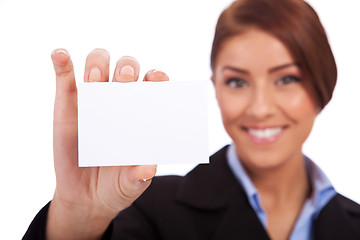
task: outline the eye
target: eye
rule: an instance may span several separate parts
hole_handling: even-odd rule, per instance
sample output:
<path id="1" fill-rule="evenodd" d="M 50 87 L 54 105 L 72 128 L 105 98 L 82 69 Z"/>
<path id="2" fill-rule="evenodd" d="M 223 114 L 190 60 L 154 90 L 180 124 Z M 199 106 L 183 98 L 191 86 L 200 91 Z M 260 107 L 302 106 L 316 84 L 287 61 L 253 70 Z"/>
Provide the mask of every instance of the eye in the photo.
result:
<path id="1" fill-rule="evenodd" d="M 296 76 L 291 75 L 287 75 L 285 76 L 284 76 L 277 80 L 276 84 L 279 85 L 286 85 L 292 83 L 300 82 L 300 78 Z"/>
<path id="2" fill-rule="evenodd" d="M 244 80 L 240 78 L 230 78 L 226 80 L 225 84 L 229 86 L 231 88 L 240 88 L 247 87 L 248 85 L 248 83 Z"/>

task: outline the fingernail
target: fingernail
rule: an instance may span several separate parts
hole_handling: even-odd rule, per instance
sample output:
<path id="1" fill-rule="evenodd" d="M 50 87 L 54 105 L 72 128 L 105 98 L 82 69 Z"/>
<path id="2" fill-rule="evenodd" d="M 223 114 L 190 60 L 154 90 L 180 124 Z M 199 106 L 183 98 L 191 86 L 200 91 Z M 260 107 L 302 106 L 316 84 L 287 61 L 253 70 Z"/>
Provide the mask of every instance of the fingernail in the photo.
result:
<path id="1" fill-rule="evenodd" d="M 101 80 L 101 71 L 98 67 L 94 67 L 90 70 L 89 77 L 89 82 L 97 82 Z"/>
<path id="2" fill-rule="evenodd" d="M 140 179 L 139 181 L 144 183 L 149 181 L 153 179 L 154 177 L 153 175 L 152 177 L 143 179 Z"/>
<path id="3" fill-rule="evenodd" d="M 59 54 L 68 55 L 68 52 L 66 50 L 62 49 L 57 49 L 53 51 L 53 54 Z"/>
<path id="4" fill-rule="evenodd" d="M 150 73 L 161 72 L 161 71 L 157 69 L 153 69 L 151 70 L 150 70 L 146 73 Z"/>
<path id="5" fill-rule="evenodd" d="M 120 71 L 120 75 L 129 75 L 133 77 L 135 77 L 135 71 L 133 67 L 129 65 L 126 65 L 122 67 Z"/>

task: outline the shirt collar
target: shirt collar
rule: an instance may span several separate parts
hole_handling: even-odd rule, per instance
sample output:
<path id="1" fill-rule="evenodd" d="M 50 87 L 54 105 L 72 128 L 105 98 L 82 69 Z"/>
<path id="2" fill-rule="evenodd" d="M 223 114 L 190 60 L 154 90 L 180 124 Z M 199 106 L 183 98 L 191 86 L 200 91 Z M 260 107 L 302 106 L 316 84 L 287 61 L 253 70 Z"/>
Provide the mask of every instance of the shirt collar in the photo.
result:
<path id="1" fill-rule="evenodd" d="M 312 194 L 308 200 L 315 214 L 318 214 L 321 210 L 335 194 L 335 191 L 330 181 L 321 169 L 311 160 L 308 157 L 304 156 L 304 160 L 306 165 L 306 170 L 311 183 L 312 189 Z M 231 144 L 227 152 L 227 159 L 229 166 L 239 183 L 244 189 L 246 193 L 248 200 L 258 216 L 263 225 L 266 226 L 266 213 L 261 205 L 259 193 L 254 185 L 237 155 L 234 144 Z"/>
<path id="2" fill-rule="evenodd" d="M 306 169 L 308 176 L 310 179 L 312 189 L 312 193 L 309 199 L 314 208 L 316 213 L 317 213 L 325 206 L 328 201 L 330 195 L 333 196 L 335 191 L 333 186 L 328 178 L 325 174 L 316 163 L 315 164 L 312 160 L 305 156 L 304 158 L 306 166 Z"/>

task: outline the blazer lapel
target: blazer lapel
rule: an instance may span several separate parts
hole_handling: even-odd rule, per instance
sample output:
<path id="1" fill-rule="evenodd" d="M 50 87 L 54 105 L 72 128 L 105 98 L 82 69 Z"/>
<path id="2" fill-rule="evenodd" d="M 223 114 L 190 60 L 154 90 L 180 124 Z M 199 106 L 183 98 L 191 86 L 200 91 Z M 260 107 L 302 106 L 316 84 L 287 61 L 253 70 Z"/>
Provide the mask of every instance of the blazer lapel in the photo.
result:
<path id="1" fill-rule="evenodd" d="M 185 205 L 207 212 L 219 212 L 220 209 L 222 213 L 218 218 L 218 223 L 214 231 L 213 239 L 219 240 L 225 239 L 229 240 L 234 239 L 269 239 L 268 235 L 248 201 L 245 193 L 228 166 L 226 159 L 227 146 L 214 154 L 210 159 L 210 164 L 206 165 L 200 165 L 191 172 L 185 177 L 176 197 L 177 201 Z"/>
<path id="2" fill-rule="evenodd" d="M 225 213 L 223 218 L 215 232 L 213 239 L 216 240 L 229 239 L 252 239 L 257 240 L 266 239 L 270 239 L 254 211 L 251 207 L 247 200 L 245 195 L 241 197 L 239 193 L 234 197 L 233 201 Z"/>

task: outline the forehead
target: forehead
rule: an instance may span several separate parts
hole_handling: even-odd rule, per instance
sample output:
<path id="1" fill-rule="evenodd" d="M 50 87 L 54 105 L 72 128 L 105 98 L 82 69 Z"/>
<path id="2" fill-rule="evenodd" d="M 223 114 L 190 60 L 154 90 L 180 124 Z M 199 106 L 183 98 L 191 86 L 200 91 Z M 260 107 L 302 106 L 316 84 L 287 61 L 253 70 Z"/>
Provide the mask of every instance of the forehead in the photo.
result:
<path id="1" fill-rule="evenodd" d="M 217 58 L 216 64 L 217 66 L 224 65 L 240 66 L 244 68 L 270 68 L 277 66 L 294 62 L 293 58 L 283 43 L 269 33 L 256 29 L 250 29 L 245 32 L 228 39 L 223 43 Z"/>

